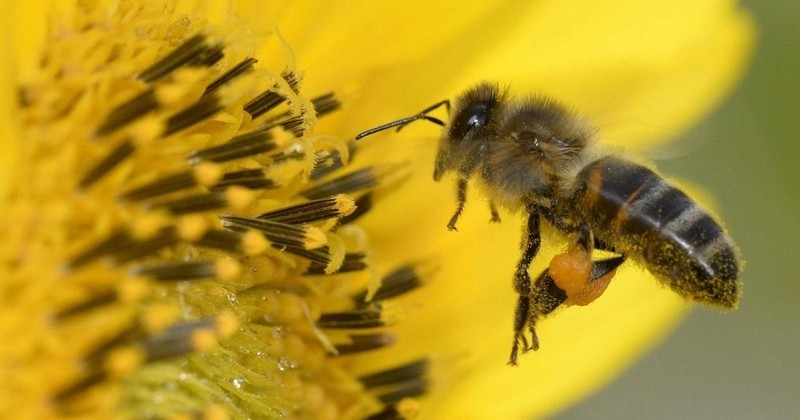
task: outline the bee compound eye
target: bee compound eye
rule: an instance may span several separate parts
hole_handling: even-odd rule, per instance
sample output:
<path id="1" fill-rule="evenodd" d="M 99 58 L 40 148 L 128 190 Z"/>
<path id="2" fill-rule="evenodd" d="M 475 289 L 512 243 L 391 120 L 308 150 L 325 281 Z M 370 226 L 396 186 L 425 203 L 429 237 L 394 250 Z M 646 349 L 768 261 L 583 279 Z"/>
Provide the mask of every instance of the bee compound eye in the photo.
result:
<path id="1" fill-rule="evenodd" d="M 450 134 L 451 139 L 456 140 L 464 139 L 468 137 L 477 130 L 479 130 L 485 125 L 489 118 L 490 110 L 489 104 L 482 102 L 478 102 L 472 104 L 465 108 L 454 118 L 454 122 Z"/>

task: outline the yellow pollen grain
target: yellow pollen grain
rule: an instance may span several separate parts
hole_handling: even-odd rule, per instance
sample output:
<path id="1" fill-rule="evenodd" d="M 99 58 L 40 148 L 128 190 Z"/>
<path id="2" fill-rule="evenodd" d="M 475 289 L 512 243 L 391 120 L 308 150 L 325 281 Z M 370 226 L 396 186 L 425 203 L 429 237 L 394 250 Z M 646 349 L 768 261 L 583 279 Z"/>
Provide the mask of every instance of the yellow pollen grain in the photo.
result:
<path id="1" fill-rule="evenodd" d="M 194 350 L 201 352 L 205 352 L 210 350 L 214 348 L 218 344 L 218 340 L 215 332 L 207 328 L 203 328 L 193 332 L 191 336 L 191 345 Z"/>
<path id="2" fill-rule="evenodd" d="M 312 226 L 309 226 L 305 228 L 304 240 L 303 244 L 305 249 L 310 250 L 314 249 L 319 248 L 327 244 L 327 238 L 324 232 L 320 229 Z"/>
<path id="3" fill-rule="evenodd" d="M 146 116 L 136 123 L 134 127 L 129 131 L 136 144 L 140 146 L 146 146 L 152 143 L 157 139 L 160 139 L 164 129 L 163 123 L 157 118 L 153 116 Z"/>
<path id="4" fill-rule="evenodd" d="M 195 101 L 199 98 L 199 94 L 208 74 L 207 68 L 200 68 L 185 67 L 173 72 L 170 83 L 161 86 L 155 91 L 157 100 L 163 108 L 176 108 L 188 101 Z"/>
<path id="5" fill-rule="evenodd" d="M 277 296 L 277 310 L 275 314 L 276 321 L 279 323 L 289 323 L 298 321 L 304 319 L 305 315 L 305 312 L 303 308 L 304 303 L 302 298 L 290 293 L 284 293 Z"/>
<path id="6" fill-rule="evenodd" d="M 326 401 L 326 396 L 324 391 L 320 385 L 310 383 L 304 386 L 302 398 L 304 410 L 308 412 L 317 412 Z"/>
<path id="7" fill-rule="evenodd" d="M 174 323 L 181 315 L 179 307 L 172 305 L 162 304 L 164 305 L 154 305 L 148 308 L 145 311 L 142 317 L 142 322 L 145 330 L 152 334 L 161 332 Z"/>
<path id="8" fill-rule="evenodd" d="M 143 278 L 139 277 L 133 277 L 120 282 L 117 288 L 118 298 L 123 302 L 130 303 L 139 301 L 151 293 L 151 287 L 149 282 Z"/>
<path id="9" fill-rule="evenodd" d="M 169 223 L 169 218 L 164 212 L 158 211 L 152 211 L 138 218 L 131 223 L 130 230 L 133 237 L 138 240 L 144 240 L 152 237 L 156 234 Z"/>
<path id="10" fill-rule="evenodd" d="M 549 271 L 557 286 L 564 290 L 568 297 L 576 294 L 583 290 L 590 278 L 592 262 L 588 254 L 578 245 L 572 245 L 566 252 L 555 256 L 551 261 L 549 267 Z"/>
<path id="11" fill-rule="evenodd" d="M 243 251 L 247 255 L 258 255 L 267 250 L 270 246 L 268 239 L 261 233 L 256 231 L 250 230 L 243 235 L 241 242 Z"/>
<path id="12" fill-rule="evenodd" d="M 256 192 L 241 186 L 231 186 L 226 191 L 226 198 L 230 207 L 236 210 L 243 210 L 255 200 L 256 196 Z"/>
<path id="13" fill-rule="evenodd" d="M 340 194 L 335 197 L 335 207 L 342 216 L 346 216 L 351 214 L 355 211 L 356 207 L 355 202 L 352 198 L 344 194 Z"/>
<path id="14" fill-rule="evenodd" d="M 235 261 L 231 259 L 218 259 L 215 263 L 215 275 L 219 278 L 223 280 L 230 280 L 238 276 L 241 272 L 241 265 Z"/>
<path id="15" fill-rule="evenodd" d="M 184 101 L 188 93 L 196 90 L 196 87 L 177 83 L 172 83 L 159 87 L 155 92 L 158 103 L 165 108 L 173 108 L 178 106 L 183 101 Z"/>
<path id="16" fill-rule="evenodd" d="M 109 354 L 104 363 L 106 370 L 113 376 L 118 377 L 122 377 L 130 375 L 140 368 L 146 359 L 146 355 L 144 350 L 138 347 L 132 346 L 115 349 Z"/>
<path id="17" fill-rule="evenodd" d="M 340 411 L 338 407 L 334 403 L 330 401 L 326 401 L 316 414 L 316 418 L 320 420 L 334 420 L 340 418 Z"/>
<path id="18" fill-rule="evenodd" d="M 221 313 L 216 317 L 215 322 L 215 327 L 219 336 L 222 337 L 229 337 L 239 330 L 240 323 L 236 315 L 228 311 L 226 311 Z"/>
<path id="19" fill-rule="evenodd" d="M 206 233 L 209 227 L 207 221 L 202 215 L 197 214 L 193 214 L 182 217 L 178 223 L 177 227 L 178 231 L 178 236 L 185 241 L 194 242 L 200 240 Z"/>
<path id="20" fill-rule="evenodd" d="M 222 166 L 218 164 L 210 162 L 201 162 L 194 167 L 194 177 L 202 186 L 211 186 L 219 182 L 219 180 L 223 177 L 224 173 Z"/>
<path id="21" fill-rule="evenodd" d="M 304 355 L 306 351 L 307 347 L 303 340 L 299 336 L 295 334 L 291 334 L 284 338 L 283 343 L 283 353 L 288 357 L 293 360 L 300 360 Z"/>
<path id="22" fill-rule="evenodd" d="M 586 284 L 586 286 L 579 292 L 568 296 L 568 298 L 565 302 L 565 304 L 570 305 L 584 306 L 590 304 L 603 294 L 617 270 L 615 270 L 597 279 Z"/>
<path id="23" fill-rule="evenodd" d="M 400 400 L 396 405 L 397 412 L 405 419 L 410 419 L 415 418 L 420 414 L 421 406 L 419 400 L 412 398 L 405 398 Z"/>
<path id="24" fill-rule="evenodd" d="M 327 355 L 320 347 L 314 346 L 309 346 L 306 351 L 303 358 L 298 361 L 306 371 L 313 372 L 318 372 L 322 370 L 324 366 L 327 359 Z"/>
<path id="25" fill-rule="evenodd" d="M 230 418 L 226 411 L 222 407 L 215 405 L 211 405 L 203 411 L 202 420 L 227 420 Z"/>

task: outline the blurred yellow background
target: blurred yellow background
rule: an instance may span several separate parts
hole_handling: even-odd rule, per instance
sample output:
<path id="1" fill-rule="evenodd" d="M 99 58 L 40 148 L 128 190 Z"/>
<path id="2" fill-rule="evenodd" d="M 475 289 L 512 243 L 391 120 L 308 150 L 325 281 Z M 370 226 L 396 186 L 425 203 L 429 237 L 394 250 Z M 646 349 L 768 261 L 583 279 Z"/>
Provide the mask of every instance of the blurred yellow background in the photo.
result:
<path id="1" fill-rule="evenodd" d="M 658 150 L 653 157 L 664 174 L 690 180 L 714 195 L 721 216 L 742 250 L 747 264 L 744 276 L 744 293 L 740 310 L 724 315 L 710 309 L 697 307 L 679 329 L 661 345 L 613 383 L 593 397 L 559 415 L 557 419 L 635 418 L 644 419 L 713 419 L 800 418 L 800 238 L 800 4 L 797 0 L 761 1 L 749 0 L 741 3 L 756 16 L 759 28 L 759 40 L 751 69 L 735 93 L 703 123 L 671 145 L 663 154 L 676 156 L 660 159 Z"/>

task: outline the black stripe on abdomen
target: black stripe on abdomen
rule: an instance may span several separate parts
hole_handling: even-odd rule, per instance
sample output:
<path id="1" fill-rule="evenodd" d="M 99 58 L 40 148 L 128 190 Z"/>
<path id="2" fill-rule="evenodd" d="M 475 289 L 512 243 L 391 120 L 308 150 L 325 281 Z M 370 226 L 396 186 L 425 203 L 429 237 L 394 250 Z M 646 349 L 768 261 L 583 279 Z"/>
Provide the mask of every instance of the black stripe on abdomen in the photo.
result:
<path id="1" fill-rule="evenodd" d="M 605 157 L 587 166 L 580 175 L 585 185 L 583 199 L 586 206 L 585 218 L 598 238 L 613 245 L 617 250 L 628 254 L 644 263 L 648 269 L 680 293 L 696 300 L 728 306 L 734 305 L 738 295 L 736 280 L 739 270 L 739 265 L 732 245 L 721 226 L 682 191 L 672 186 L 650 169 L 632 162 L 613 157 Z"/>

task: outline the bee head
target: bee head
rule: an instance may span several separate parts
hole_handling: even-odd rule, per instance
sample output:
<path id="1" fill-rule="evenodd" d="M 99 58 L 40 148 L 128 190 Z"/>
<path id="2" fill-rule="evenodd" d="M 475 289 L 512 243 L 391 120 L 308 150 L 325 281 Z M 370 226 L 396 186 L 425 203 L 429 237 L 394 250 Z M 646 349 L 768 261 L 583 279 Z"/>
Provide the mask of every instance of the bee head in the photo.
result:
<path id="1" fill-rule="evenodd" d="M 486 149 L 497 131 L 496 117 L 504 105 L 507 94 L 496 83 L 483 82 L 468 90 L 458 98 L 450 120 L 444 130 L 437 154 L 434 172 L 434 180 L 439 181 L 448 170 L 457 170 L 461 175 L 468 176 L 478 166 L 481 155 Z"/>

